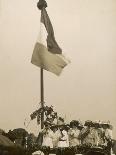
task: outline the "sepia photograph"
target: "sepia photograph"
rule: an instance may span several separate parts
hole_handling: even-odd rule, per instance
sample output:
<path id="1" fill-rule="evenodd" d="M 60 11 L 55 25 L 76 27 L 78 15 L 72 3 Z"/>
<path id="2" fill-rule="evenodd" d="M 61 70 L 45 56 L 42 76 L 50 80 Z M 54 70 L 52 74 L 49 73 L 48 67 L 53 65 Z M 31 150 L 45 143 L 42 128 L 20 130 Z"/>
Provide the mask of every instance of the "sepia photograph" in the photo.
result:
<path id="1" fill-rule="evenodd" d="M 116 0 L 42 0 L 0 0 L 0 82 L 0 155 L 74 155 L 116 155 Z"/>

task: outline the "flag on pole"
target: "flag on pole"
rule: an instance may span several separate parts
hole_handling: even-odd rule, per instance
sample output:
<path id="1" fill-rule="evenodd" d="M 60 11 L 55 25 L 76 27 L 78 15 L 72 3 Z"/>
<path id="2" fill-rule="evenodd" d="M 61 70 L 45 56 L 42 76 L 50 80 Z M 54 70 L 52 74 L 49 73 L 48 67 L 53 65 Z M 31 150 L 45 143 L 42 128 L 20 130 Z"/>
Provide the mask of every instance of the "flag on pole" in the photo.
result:
<path id="1" fill-rule="evenodd" d="M 37 41 L 34 48 L 32 56 L 31 63 L 35 65 L 53 73 L 57 75 L 61 75 L 60 74 L 65 66 L 69 63 L 69 60 L 67 59 L 63 56 L 61 48 L 60 48 L 55 39 L 54 32 L 50 19 L 44 6 L 41 10 L 40 30 L 40 33 Z"/>

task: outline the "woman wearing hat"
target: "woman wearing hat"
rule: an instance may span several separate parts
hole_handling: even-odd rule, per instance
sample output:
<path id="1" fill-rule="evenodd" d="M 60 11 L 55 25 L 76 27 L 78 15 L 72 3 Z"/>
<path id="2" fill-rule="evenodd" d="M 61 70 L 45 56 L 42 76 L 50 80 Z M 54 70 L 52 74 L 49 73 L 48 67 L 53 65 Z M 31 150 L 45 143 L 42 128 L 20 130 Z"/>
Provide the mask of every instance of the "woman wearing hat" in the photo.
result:
<path id="1" fill-rule="evenodd" d="M 60 134 L 59 140 L 58 143 L 58 147 L 69 147 L 69 141 L 68 137 L 67 126 L 64 124 L 63 124 L 59 126 Z"/>
<path id="2" fill-rule="evenodd" d="M 93 122 L 89 120 L 87 121 L 86 121 L 84 126 L 85 126 L 84 130 L 83 128 L 79 136 L 80 139 L 81 137 L 81 142 L 82 144 L 91 145 L 97 145 L 98 144 L 97 137 L 98 139 L 98 134 L 97 133 L 94 129 Z"/>
<path id="3" fill-rule="evenodd" d="M 51 129 L 53 132 L 52 140 L 53 144 L 53 148 L 54 148 L 58 147 L 59 137 L 60 139 L 61 135 L 59 128 L 58 130 L 58 125 L 53 125 L 52 124 Z"/>
<path id="4" fill-rule="evenodd" d="M 69 137 L 69 146 L 75 146 L 80 144 L 80 141 L 78 137 L 79 137 L 80 131 L 78 128 L 79 122 L 75 120 L 74 120 L 70 122 L 70 127 L 71 127 L 68 133 Z"/>
<path id="5" fill-rule="evenodd" d="M 42 146 L 50 146 L 48 147 L 53 148 L 53 141 L 52 143 L 53 132 L 50 128 L 51 125 L 50 122 L 46 121 L 45 120 L 44 125 L 45 127 L 42 132 L 43 136 L 43 141 Z"/>
<path id="6" fill-rule="evenodd" d="M 82 145 L 83 144 L 85 143 L 85 139 L 90 132 L 90 128 L 92 124 L 92 121 L 86 121 L 83 128 L 80 132 L 79 136 L 78 137 L 80 140 Z"/>
<path id="7" fill-rule="evenodd" d="M 112 130 L 110 124 L 106 122 L 102 122 L 101 125 L 103 130 L 104 136 L 103 135 L 104 141 L 104 145 L 108 145 L 107 144 L 109 141 L 110 143 L 113 138 L 112 134 Z"/>
<path id="8" fill-rule="evenodd" d="M 104 141 L 103 140 L 103 130 L 101 126 L 101 122 L 99 121 L 95 121 L 94 120 L 93 125 L 95 132 L 97 132 L 97 137 L 98 135 L 97 140 L 98 145 L 103 145 Z"/>

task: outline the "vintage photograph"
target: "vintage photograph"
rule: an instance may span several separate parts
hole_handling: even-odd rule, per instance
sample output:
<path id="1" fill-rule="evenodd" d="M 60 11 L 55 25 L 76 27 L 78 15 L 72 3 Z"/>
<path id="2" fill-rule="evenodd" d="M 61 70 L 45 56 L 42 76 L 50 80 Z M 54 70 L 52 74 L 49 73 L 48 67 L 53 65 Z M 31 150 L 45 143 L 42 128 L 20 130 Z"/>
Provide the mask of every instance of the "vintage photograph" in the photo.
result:
<path id="1" fill-rule="evenodd" d="M 116 68 L 116 0 L 39 0 L 0 0 L 0 72 L 0 155 L 47 155 L 51 154 L 62 155 L 116 155 Z"/>

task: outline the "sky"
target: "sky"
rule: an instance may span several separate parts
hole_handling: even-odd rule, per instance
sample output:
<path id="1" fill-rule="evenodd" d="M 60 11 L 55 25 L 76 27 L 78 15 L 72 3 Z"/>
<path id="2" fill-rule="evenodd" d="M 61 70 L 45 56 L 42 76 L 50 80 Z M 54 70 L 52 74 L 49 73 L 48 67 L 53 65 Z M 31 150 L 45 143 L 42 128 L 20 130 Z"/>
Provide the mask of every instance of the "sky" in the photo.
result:
<path id="1" fill-rule="evenodd" d="M 73 119 L 81 119 L 83 123 L 86 119 L 106 121 L 109 120 L 114 127 L 114 137 L 116 137 L 116 76 L 116 4 L 116 0 L 75 0 L 71 1 L 67 0 L 47 0 L 48 5 L 47 10 L 54 28 L 56 40 L 65 54 L 72 62 L 63 70 L 62 74 L 58 77 L 52 73 L 44 71 L 44 88 L 45 104 L 49 106 L 53 105 L 55 110 L 59 113 L 60 116 L 65 117 L 67 123 Z M 18 128 L 20 127 L 25 128 L 24 121 L 28 122 L 30 119 L 30 114 L 40 106 L 40 69 L 30 63 L 32 52 L 38 36 L 40 28 L 40 11 L 36 8 L 37 0 L 0 0 L 0 79 L 0 127 L 6 131 L 10 129 Z M 26 129 L 30 132 L 38 133 L 39 128 L 35 120 L 30 122 L 29 126 Z"/>

